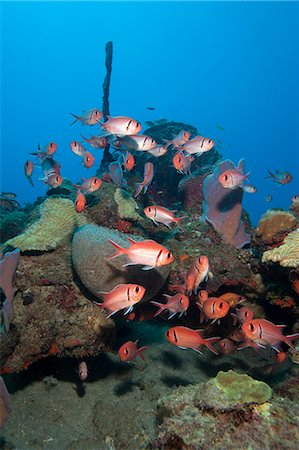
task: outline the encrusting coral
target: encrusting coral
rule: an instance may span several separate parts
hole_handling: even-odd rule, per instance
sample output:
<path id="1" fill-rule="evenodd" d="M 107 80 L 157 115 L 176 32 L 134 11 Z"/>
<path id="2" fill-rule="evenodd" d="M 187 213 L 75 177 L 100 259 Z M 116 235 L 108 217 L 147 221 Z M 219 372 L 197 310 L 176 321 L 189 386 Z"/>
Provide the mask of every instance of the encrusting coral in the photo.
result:
<path id="1" fill-rule="evenodd" d="M 284 267 L 290 267 L 294 268 L 299 267 L 299 228 L 298 228 L 287 235 L 282 245 L 273 249 L 264 252 L 262 258 L 262 262 L 268 262 L 270 261 L 275 262 L 279 262 L 280 265 Z"/>
<path id="2" fill-rule="evenodd" d="M 281 233 L 286 233 L 291 231 L 295 229 L 297 225 L 297 221 L 293 214 L 285 211 L 277 210 L 268 210 L 261 218 L 258 225 L 256 229 L 256 236 L 260 238 L 264 243 L 270 243 L 274 241 Z"/>
<path id="3" fill-rule="evenodd" d="M 18 248 L 22 251 L 46 251 L 57 248 L 59 244 L 68 238 L 70 238 L 75 228 L 86 223 L 85 217 L 76 212 L 72 201 L 64 198 L 52 198 L 50 197 L 43 202 L 40 207 L 40 218 L 32 224 L 21 234 L 5 242 L 5 244 L 15 248 Z"/>
<path id="4" fill-rule="evenodd" d="M 135 200 L 125 191 L 119 188 L 117 188 L 114 195 L 115 202 L 117 203 L 119 217 L 123 219 L 136 220 L 141 219 L 141 216 L 135 211 L 139 208 Z"/>

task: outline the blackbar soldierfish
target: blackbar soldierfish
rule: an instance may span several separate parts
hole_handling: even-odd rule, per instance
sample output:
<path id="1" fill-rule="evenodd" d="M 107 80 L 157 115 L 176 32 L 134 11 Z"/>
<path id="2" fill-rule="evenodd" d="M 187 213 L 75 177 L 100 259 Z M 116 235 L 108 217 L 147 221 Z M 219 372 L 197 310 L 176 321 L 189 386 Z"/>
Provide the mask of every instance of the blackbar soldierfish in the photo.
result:
<path id="1" fill-rule="evenodd" d="M 176 218 L 173 214 L 177 211 L 171 211 L 166 208 L 159 206 L 152 205 L 145 208 L 144 209 L 144 214 L 156 224 L 161 223 L 165 225 L 171 229 L 170 225 L 171 223 L 175 223 L 179 226 L 178 227 L 182 229 L 180 222 L 181 220 L 185 219 L 185 215 L 184 217 Z"/>
<path id="2" fill-rule="evenodd" d="M 85 112 L 82 116 L 78 116 L 74 114 L 70 113 L 76 119 L 70 124 L 72 125 L 78 121 L 79 121 L 84 125 L 94 125 L 98 123 L 101 119 L 103 117 L 103 113 L 98 109 L 96 107 Z"/>
<path id="3" fill-rule="evenodd" d="M 241 328 L 244 333 L 246 338 L 254 342 L 262 347 L 269 345 L 275 349 L 279 352 L 278 345 L 283 342 L 293 349 L 295 348 L 291 341 L 299 338 L 299 332 L 291 335 L 283 335 L 282 331 L 287 325 L 276 325 L 265 319 L 253 319 L 248 321 L 244 322 Z"/>
<path id="4" fill-rule="evenodd" d="M 275 168 L 275 173 L 274 173 L 267 169 L 269 174 L 266 178 L 270 178 L 273 181 L 279 184 L 283 184 L 282 185 L 290 183 L 292 181 L 293 177 L 290 172 L 284 171 L 280 171 L 276 169 Z"/>
<path id="5" fill-rule="evenodd" d="M 115 135 L 121 137 L 121 136 L 134 135 L 141 131 L 142 127 L 139 122 L 131 118 L 123 116 L 119 116 L 115 117 L 108 116 L 108 121 L 104 123 L 100 123 L 107 133 Z"/>
<path id="6" fill-rule="evenodd" d="M 133 196 L 135 199 L 142 191 L 143 190 L 145 194 L 147 190 L 153 179 L 154 173 L 154 166 L 151 162 L 147 162 L 144 166 L 144 178 L 142 182 L 136 184 L 136 190 Z"/>
<path id="7" fill-rule="evenodd" d="M 180 317 L 185 313 L 189 306 L 189 300 L 187 296 L 183 294 L 179 293 L 178 293 L 173 296 L 168 296 L 170 295 L 163 294 L 167 301 L 165 304 L 154 301 L 151 301 L 152 304 L 159 307 L 158 311 L 155 313 L 154 317 L 155 317 L 162 313 L 163 311 L 168 310 L 171 314 L 168 319 L 171 319 L 175 314 L 179 314 L 179 318 Z"/>
<path id="8" fill-rule="evenodd" d="M 34 163 L 32 161 L 28 160 L 27 160 L 24 166 L 24 171 L 27 178 L 32 187 L 34 187 L 33 181 L 32 180 L 32 176 L 34 168 Z"/>
<path id="9" fill-rule="evenodd" d="M 220 337 L 203 338 L 200 333 L 203 330 L 195 330 L 182 326 L 178 326 L 171 328 L 167 331 L 165 335 L 168 340 L 171 344 L 175 345 L 182 349 L 187 349 L 189 348 L 201 354 L 203 353 L 199 349 L 202 345 L 206 346 L 210 351 L 217 355 L 218 353 L 211 344 L 216 341 L 220 340 Z"/>
<path id="10" fill-rule="evenodd" d="M 128 341 L 119 348 L 118 353 L 119 357 L 122 362 L 134 362 L 137 357 L 138 356 L 139 356 L 144 360 L 143 350 L 144 352 L 148 347 L 149 346 L 144 346 L 140 348 L 136 347 L 138 346 L 139 339 L 134 342 L 132 341 Z"/>
<path id="11" fill-rule="evenodd" d="M 98 294 L 103 297 L 104 300 L 103 303 L 94 302 L 101 310 L 105 309 L 108 310 L 109 314 L 107 317 L 109 317 L 121 310 L 126 309 L 125 314 L 127 314 L 132 311 L 134 305 L 140 301 L 143 297 L 146 289 L 142 286 L 135 284 L 119 284 L 113 288 L 110 292 L 99 292 Z"/>

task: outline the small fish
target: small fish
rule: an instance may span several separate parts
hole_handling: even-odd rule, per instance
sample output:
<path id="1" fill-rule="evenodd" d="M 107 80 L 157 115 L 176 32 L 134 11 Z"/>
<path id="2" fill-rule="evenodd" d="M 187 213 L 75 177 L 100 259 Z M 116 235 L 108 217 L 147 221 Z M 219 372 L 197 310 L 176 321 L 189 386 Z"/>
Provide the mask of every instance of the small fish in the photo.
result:
<path id="1" fill-rule="evenodd" d="M 291 200 L 293 204 L 294 202 L 295 204 L 299 202 L 299 195 L 294 195 Z"/>
<path id="2" fill-rule="evenodd" d="M 156 145 L 155 147 L 147 151 L 147 153 L 148 153 L 155 157 L 160 157 L 166 154 L 167 150 L 168 150 L 167 146 L 160 145 Z"/>
<path id="3" fill-rule="evenodd" d="M 232 308 L 239 304 L 244 302 L 246 299 L 245 297 L 239 294 L 235 293 L 228 292 L 228 293 L 223 294 L 217 298 L 220 300 L 223 300 L 229 303 L 230 307 Z"/>
<path id="4" fill-rule="evenodd" d="M 268 178 L 272 179 L 272 181 L 282 185 L 290 183 L 292 181 L 293 177 L 290 172 L 284 171 L 280 171 L 276 169 L 275 168 L 275 173 L 273 173 L 268 169 L 267 168 L 269 175 L 264 178 Z"/>
<path id="5" fill-rule="evenodd" d="M 125 169 L 125 170 L 130 171 L 134 168 L 135 164 L 135 159 L 133 155 L 129 152 L 127 151 L 126 153 L 122 154 L 120 158 Z"/>
<path id="6" fill-rule="evenodd" d="M 212 139 L 201 137 L 203 136 L 197 136 L 194 138 L 184 143 L 180 148 L 181 149 L 189 155 L 194 154 L 197 156 L 201 156 L 204 153 L 209 151 L 214 147 L 215 143 Z"/>
<path id="7" fill-rule="evenodd" d="M 4 198 L 0 198 L 0 207 L 1 207 L 11 212 L 20 207 L 20 203 L 13 199 Z"/>
<path id="8" fill-rule="evenodd" d="M 71 143 L 70 141 L 70 147 L 73 152 L 80 157 L 83 158 L 87 150 L 86 149 L 80 142 L 76 141 L 72 141 Z"/>
<path id="9" fill-rule="evenodd" d="M 171 223 L 176 223 L 181 230 L 182 228 L 180 224 L 180 221 L 186 218 L 185 216 L 178 218 L 175 217 L 174 214 L 177 211 L 171 211 L 166 208 L 159 206 L 152 205 L 145 208 L 144 209 L 144 214 L 156 224 L 161 223 L 165 225 L 169 228 Z"/>
<path id="10" fill-rule="evenodd" d="M 41 181 L 53 188 L 55 188 L 61 185 L 63 180 L 62 176 L 60 174 L 60 164 L 52 159 L 52 158 L 47 157 L 42 161 L 41 166 L 42 169 L 44 173 L 45 178 L 39 180 Z"/>
<path id="11" fill-rule="evenodd" d="M 1 192 L 0 195 L 1 198 L 8 199 L 14 199 L 18 196 L 14 193 L 10 192 Z"/>
<path id="12" fill-rule="evenodd" d="M 103 136 L 95 136 L 91 135 L 91 136 L 89 139 L 85 138 L 81 133 L 81 136 L 85 142 L 87 142 L 91 147 L 99 149 L 108 147 L 109 143 L 107 139 Z"/>
<path id="13" fill-rule="evenodd" d="M 186 156 L 182 151 L 178 151 L 174 156 L 172 161 L 175 168 L 178 172 L 186 175 L 191 173 L 190 168 L 191 164 L 194 159 L 192 156 Z"/>
<path id="14" fill-rule="evenodd" d="M 84 211 L 86 206 L 86 200 L 85 196 L 82 193 L 80 189 L 78 189 L 75 201 L 75 208 L 76 212 L 80 213 Z"/>
<path id="15" fill-rule="evenodd" d="M 242 185 L 245 179 L 247 181 L 249 174 L 250 176 L 250 172 L 244 175 L 237 169 L 229 169 L 222 173 L 218 178 L 219 183 L 225 188 L 228 189 L 238 189 L 239 187 L 243 187 Z"/>
<path id="16" fill-rule="evenodd" d="M 31 155 L 33 155 L 40 159 L 41 161 L 47 157 L 52 157 L 53 155 L 56 151 L 58 147 L 57 143 L 51 142 L 44 147 L 44 151 L 41 150 L 40 145 L 39 143 L 38 146 L 37 152 L 31 153 Z"/>
<path id="17" fill-rule="evenodd" d="M 128 248 L 123 248 L 119 245 L 111 240 L 107 241 L 116 248 L 117 252 L 107 258 L 108 259 L 113 259 L 121 255 L 126 255 L 131 263 L 125 265 L 134 265 L 139 264 L 144 265 L 143 270 L 147 270 L 162 266 L 167 265 L 173 262 L 174 258 L 171 252 L 161 245 L 156 242 L 152 240 L 146 240 L 138 242 L 134 241 L 133 239 L 128 237 L 127 239 L 132 245 Z"/>
<path id="18" fill-rule="evenodd" d="M 122 138 L 121 139 L 121 143 L 123 148 L 125 148 L 136 151 L 148 151 L 156 147 L 157 145 L 156 141 L 152 138 L 150 136 L 142 135 L 134 135 L 132 136 L 126 136 Z"/>
<path id="19" fill-rule="evenodd" d="M 34 163 L 32 161 L 28 160 L 27 160 L 24 166 L 24 169 L 25 175 L 27 178 L 32 187 L 34 187 L 33 181 L 32 180 L 32 176 L 34 168 Z"/>
<path id="20" fill-rule="evenodd" d="M 269 194 L 269 195 L 264 196 L 264 200 L 267 202 L 271 202 L 273 200 L 273 196 Z"/>
<path id="21" fill-rule="evenodd" d="M 129 341 L 124 344 L 119 348 L 118 353 L 119 357 L 122 362 L 133 362 L 139 355 L 144 361 L 145 359 L 143 354 L 143 350 L 144 351 L 149 348 L 148 346 L 144 346 L 138 349 L 137 347 L 138 345 L 139 340 L 134 341 L 136 342 L 130 341 Z"/>
<path id="22" fill-rule="evenodd" d="M 182 326 L 178 326 L 171 328 L 167 331 L 165 335 L 168 341 L 172 344 L 177 346 L 182 349 L 186 349 L 190 348 L 199 353 L 202 354 L 202 353 L 199 349 L 202 345 L 206 346 L 210 351 L 217 355 L 218 353 L 211 344 L 216 341 L 220 340 L 220 337 L 203 338 L 200 333 L 203 330 L 195 330 Z"/>
<path id="23" fill-rule="evenodd" d="M 85 381 L 87 379 L 88 375 L 88 369 L 87 365 L 85 361 L 81 361 L 79 365 L 78 370 L 79 377 L 81 381 Z"/>
<path id="24" fill-rule="evenodd" d="M 253 319 L 248 321 L 244 322 L 241 328 L 244 333 L 245 337 L 259 346 L 263 348 L 268 345 L 270 346 L 279 353 L 280 349 L 278 348 L 280 343 L 283 342 L 293 349 L 295 348 L 292 342 L 294 340 L 299 339 L 299 332 L 291 335 L 283 335 L 281 330 L 287 326 L 285 325 L 276 325 L 265 319 Z"/>
<path id="25" fill-rule="evenodd" d="M 213 276 L 209 270 L 209 261 L 207 256 L 203 255 L 202 256 L 196 257 L 193 261 L 187 273 L 186 278 L 186 288 L 187 296 L 193 292 L 196 294 L 199 287 L 202 282 L 208 280 L 209 276 Z"/>
<path id="26" fill-rule="evenodd" d="M 157 108 L 154 107 L 146 106 L 146 109 L 150 110 L 154 110 Z"/>
<path id="27" fill-rule="evenodd" d="M 182 130 L 171 140 L 163 140 L 167 145 L 168 148 L 171 144 L 174 148 L 180 147 L 188 141 L 189 141 L 191 133 L 188 131 Z"/>
<path id="28" fill-rule="evenodd" d="M 101 186 L 102 184 L 102 180 L 94 176 L 91 177 L 87 179 L 83 178 L 82 177 L 83 183 L 80 185 L 72 185 L 75 187 L 81 189 L 85 192 L 83 193 L 89 193 L 97 191 Z"/>
<path id="29" fill-rule="evenodd" d="M 127 314 L 132 311 L 134 305 L 140 301 L 143 297 L 145 292 L 145 288 L 137 284 L 119 284 L 113 288 L 110 292 L 99 292 L 99 295 L 103 297 L 104 300 L 103 303 L 94 302 L 101 310 L 106 309 L 109 313 L 108 318 L 119 311 L 126 309 L 125 314 Z"/>
<path id="30" fill-rule="evenodd" d="M 167 318 L 170 319 L 176 314 L 179 314 L 179 318 L 180 317 L 185 313 L 189 306 L 189 300 L 187 296 L 183 294 L 178 293 L 173 296 L 168 296 L 170 295 L 163 294 L 166 299 L 167 299 L 167 303 L 165 304 L 154 301 L 151 301 L 152 304 L 159 307 L 159 310 L 155 313 L 154 317 L 158 316 L 160 314 L 165 310 L 170 310 L 168 311 L 172 314 Z"/>
<path id="31" fill-rule="evenodd" d="M 113 182 L 117 187 L 125 189 L 127 185 L 126 180 L 124 179 L 122 167 L 121 163 L 119 161 L 115 161 L 109 164 L 109 173 Z"/>
<path id="32" fill-rule="evenodd" d="M 202 323 L 204 319 L 211 319 L 213 323 L 219 320 L 227 315 L 229 311 L 230 307 L 228 303 L 227 302 L 214 297 L 211 297 L 207 299 L 202 303 L 198 302 L 196 303 L 200 310 L 200 323 Z"/>
<path id="33" fill-rule="evenodd" d="M 143 189 L 144 193 L 144 195 L 147 191 L 148 187 L 151 183 L 153 179 L 154 175 L 154 166 L 151 162 L 147 162 L 144 166 L 144 178 L 142 182 L 141 183 L 137 183 L 136 188 L 136 190 L 133 196 L 135 199 L 142 191 Z"/>
<path id="34" fill-rule="evenodd" d="M 70 124 L 72 125 L 79 121 L 84 125 L 94 125 L 98 123 L 101 119 L 103 117 L 103 113 L 98 109 L 96 107 L 85 112 L 85 114 L 81 116 L 78 116 L 74 114 L 70 113 L 76 119 Z"/>
<path id="35" fill-rule="evenodd" d="M 83 162 L 82 163 L 86 168 L 90 168 L 94 165 L 95 159 L 93 155 L 89 152 L 87 150 L 82 159 Z"/>
<path id="36" fill-rule="evenodd" d="M 140 123 L 133 119 L 128 117 L 122 116 L 114 117 L 108 116 L 108 121 L 101 124 L 107 133 L 115 135 L 119 137 L 131 135 L 134 135 L 141 131 L 142 127 Z"/>
<path id="37" fill-rule="evenodd" d="M 244 192 L 249 193 L 255 193 L 257 192 L 257 188 L 253 185 L 251 184 L 247 184 L 242 186 Z"/>
<path id="38" fill-rule="evenodd" d="M 52 188 L 56 188 L 58 187 L 62 184 L 63 180 L 63 179 L 61 175 L 54 174 L 47 177 L 48 178 L 41 179 L 39 180 L 46 184 L 50 186 Z"/>
<path id="39" fill-rule="evenodd" d="M 218 343 L 221 353 L 226 354 L 230 354 L 237 350 L 237 346 L 233 340 L 226 338 L 223 339 L 221 339 Z"/>
<path id="40" fill-rule="evenodd" d="M 239 321 L 240 325 L 249 320 L 252 320 L 254 316 L 254 313 L 249 309 L 245 307 L 243 307 L 239 309 L 236 309 L 235 313 L 231 313 L 231 315 L 233 318 L 233 326 L 235 326 Z"/>

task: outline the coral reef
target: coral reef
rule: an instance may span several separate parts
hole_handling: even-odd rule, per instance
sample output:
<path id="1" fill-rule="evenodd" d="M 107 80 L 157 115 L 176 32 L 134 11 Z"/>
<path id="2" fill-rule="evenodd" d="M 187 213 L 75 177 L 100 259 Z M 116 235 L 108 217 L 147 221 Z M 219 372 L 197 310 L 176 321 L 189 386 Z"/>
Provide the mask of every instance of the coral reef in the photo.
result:
<path id="1" fill-rule="evenodd" d="M 72 259 L 74 267 L 82 283 L 93 295 L 98 296 L 99 291 L 109 291 L 118 284 L 125 283 L 135 283 L 140 284 L 146 288 L 146 292 L 143 301 L 147 301 L 155 295 L 163 285 L 170 271 L 170 267 L 165 266 L 146 271 L 142 270 L 142 266 L 138 265 L 123 267 L 126 261 L 126 257 L 121 257 L 110 260 L 105 259 L 114 252 L 112 245 L 108 243 L 109 238 L 120 245 L 126 247 L 130 245 L 122 233 L 107 228 L 94 225 L 86 225 L 77 229 L 74 235 L 72 243 Z M 139 236 L 128 235 L 137 240 L 142 240 Z"/>
<path id="2" fill-rule="evenodd" d="M 227 374 L 219 373 L 216 378 L 204 383 L 178 388 L 171 395 L 161 398 L 158 402 L 158 428 L 159 438 L 152 443 L 153 448 L 162 449 L 170 448 L 192 450 L 200 449 L 205 450 L 211 449 L 218 450 L 236 447 L 236 441 L 240 450 L 270 448 L 294 449 L 293 443 L 298 441 L 299 435 L 299 419 L 296 413 L 297 403 L 291 399 L 273 396 L 270 404 L 269 400 L 271 396 L 271 389 L 264 383 L 256 381 L 247 376 L 239 375 L 230 370 Z M 233 394 L 241 388 L 242 395 Z M 252 386 L 258 387 L 256 393 Z M 231 379 L 233 384 L 229 385 Z"/>
<path id="3" fill-rule="evenodd" d="M 2 373 L 19 372 L 38 360 L 50 356 L 68 357 L 84 357 L 88 355 L 96 355 L 104 351 L 110 350 L 114 335 L 114 325 L 112 321 L 106 319 L 95 305 L 83 295 L 73 279 L 70 243 L 58 247 L 56 250 L 38 255 L 21 256 L 15 275 L 15 285 L 18 289 L 14 302 L 14 316 L 11 328 L 7 334 L 0 339 L 0 349 L 1 369 Z"/>
<path id="4" fill-rule="evenodd" d="M 118 188 L 117 188 L 114 195 L 115 202 L 117 203 L 117 208 L 119 216 L 123 219 L 133 220 L 137 220 L 144 219 L 135 211 L 139 208 L 135 200 L 131 197 L 129 193 L 122 189 Z"/>
<path id="5" fill-rule="evenodd" d="M 285 211 L 279 210 L 268 210 L 261 218 L 259 222 L 255 232 L 256 236 L 262 243 L 267 244 L 277 243 L 282 241 L 283 237 L 291 231 L 297 227 L 297 223 L 296 219 L 293 214 Z"/>
<path id="6" fill-rule="evenodd" d="M 203 182 L 207 173 L 202 170 L 204 169 L 198 169 L 190 175 L 186 176 L 180 180 L 178 187 L 178 191 L 183 193 L 183 205 L 186 210 L 191 210 L 195 212 L 200 212 L 201 214 L 202 202 L 203 198 L 202 191 Z"/>
<path id="7" fill-rule="evenodd" d="M 0 241 L 2 243 L 6 241 L 23 232 L 28 222 L 28 216 L 25 212 L 20 210 L 10 212 L 4 211 L 0 211 L 0 222 L 1 226 Z"/>
<path id="8" fill-rule="evenodd" d="M 76 227 L 87 222 L 84 217 L 75 211 L 74 206 L 72 201 L 67 199 L 50 197 L 41 204 L 40 209 L 40 219 L 29 226 L 24 233 L 9 240 L 5 244 L 16 248 L 20 248 L 21 251 L 46 251 L 54 249 L 58 246 L 65 240 L 69 239 Z"/>
<path id="9" fill-rule="evenodd" d="M 207 221 L 212 225 L 214 229 L 222 235 L 225 242 L 230 244 L 239 249 L 250 242 L 250 236 L 245 230 L 245 226 L 241 219 L 242 211 L 242 205 L 243 189 L 224 189 L 217 179 L 224 171 L 235 168 L 234 164 L 229 160 L 225 160 L 219 164 L 214 170 L 212 174 L 206 177 L 203 184 L 203 195 L 204 199 L 203 208 L 203 213 Z M 240 160 L 238 167 L 244 174 L 244 160 Z"/>
<path id="10" fill-rule="evenodd" d="M 295 229 L 297 230 L 290 232 L 284 240 L 283 244 L 275 248 L 264 252 L 262 258 L 262 262 L 268 262 L 270 261 L 275 262 L 279 262 L 280 265 L 284 267 L 295 268 L 299 267 L 299 229 Z"/>

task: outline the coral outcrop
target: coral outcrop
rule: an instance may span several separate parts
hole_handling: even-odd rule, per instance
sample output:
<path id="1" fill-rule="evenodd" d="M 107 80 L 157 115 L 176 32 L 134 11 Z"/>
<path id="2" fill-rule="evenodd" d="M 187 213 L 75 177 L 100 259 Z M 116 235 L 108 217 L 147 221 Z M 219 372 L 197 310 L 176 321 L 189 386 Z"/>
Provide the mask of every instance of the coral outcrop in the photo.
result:
<path id="1" fill-rule="evenodd" d="M 29 226 L 24 232 L 24 233 L 6 241 L 5 245 L 20 249 L 22 251 L 46 251 L 57 248 L 63 241 L 69 239 L 76 227 L 86 223 L 85 217 L 75 211 L 73 202 L 70 199 L 50 197 L 43 202 L 40 207 L 40 218 Z"/>
<path id="2" fill-rule="evenodd" d="M 221 372 L 214 378 L 205 383 L 178 388 L 171 395 L 161 398 L 158 402 L 158 439 L 153 442 L 153 448 L 162 449 L 170 448 L 174 449 L 197 450 L 219 450 L 233 448 L 237 448 L 241 450 L 254 449 L 270 449 L 274 448 L 293 449 L 293 443 L 298 442 L 299 434 L 299 419 L 296 410 L 296 401 L 277 396 L 271 397 L 271 389 L 267 384 L 257 381 L 246 375 L 239 375 L 232 371 L 225 373 Z"/>
<path id="3" fill-rule="evenodd" d="M 276 242 L 280 242 L 284 236 L 297 227 L 297 223 L 296 219 L 293 214 L 286 211 L 280 210 L 268 210 L 261 218 L 256 229 L 256 236 L 262 243 L 267 244 L 271 244 Z"/>
<path id="4" fill-rule="evenodd" d="M 78 228 L 74 235 L 72 243 L 72 259 L 74 267 L 83 285 L 94 295 L 98 297 L 100 291 L 109 291 L 118 284 L 125 283 L 135 283 L 140 284 L 146 288 L 146 292 L 143 301 L 148 300 L 154 296 L 163 285 L 170 271 L 170 266 L 161 267 L 146 271 L 142 270 L 142 266 L 138 265 L 123 267 L 127 260 L 125 256 L 118 257 L 112 260 L 107 260 L 106 257 L 112 255 L 115 251 L 112 246 L 108 241 L 110 239 L 124 247 L 129 247 L 129 243 L 122 233 L 103 227 L 89 224 Z M 128 235 L 137 240 L 143 240 L 138 236 Z"/>
<path id="5" fill-rule="evenodd" d="M 287 235 L 287 236 L 284 240 L 282 245 L 273 249 L 264 252 L 262 258 L 262 262 L 268 262 L 270 261 L 275 262 L 279 262 L 280 265 L 284 267 L 295 268 L 299 267 L 299 228 Z"/>
<path id="6" fill-rule="evenodd" d="M 241 220 L 243 191 L 242 189 L 224 189 L 218 180 L 218 177 L 227 170 L 235 169 L 234 165 L 230 160 L 226 160 L 217 165 L 212 174 L 206 177 L 203 184 L 203 214 L 207 221 L 212 225 L 214 229 L 222 235 L 225 243 L 228 243 L 239 249 L 250 242 L 250 236 L 245 230 L 244 222 Z M 237 169 L 244 173 L 244 160 L 241 160 Z"/>
<path id="7" fill-rule="evenodd" d="M 138 206 L 136 202 L 133 197 L 131 197 L 129 193 L 122 189 L 118 188 L 117 188 L 114 195 L 115 202 L 117 203 L 118 214 L 122 220 L 123 219 L 134 220 L 139 220 L 143 218 L 137 213 Z"/>

